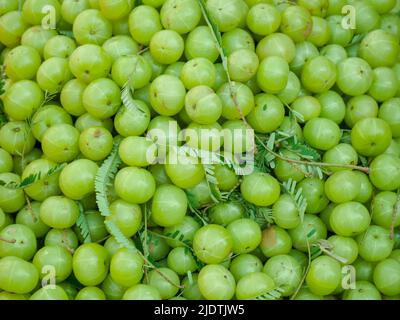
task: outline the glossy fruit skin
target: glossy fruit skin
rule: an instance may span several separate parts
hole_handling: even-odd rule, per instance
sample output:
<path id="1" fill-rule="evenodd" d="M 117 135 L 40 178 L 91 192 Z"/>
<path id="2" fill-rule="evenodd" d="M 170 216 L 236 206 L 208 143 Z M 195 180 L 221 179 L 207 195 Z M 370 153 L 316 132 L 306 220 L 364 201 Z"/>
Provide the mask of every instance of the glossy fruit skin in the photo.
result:
<path id="1" fill-rule="evenodd" d="M 50 229 L 50 227 L 45 224 L 39 217 L 41 203 L 35 201 L 31 202 L 30 206 L 27 205 L 20 210 L 17 214 L 15 219 L 15 223 L 25 225 L 31 229 L 34 233 L 37 238 L 42 238 L 47 234 Z"/>
<path id="2" fill-rule="evenodd" d="M 79 291 L 75 298 L 75 300 L 107 300 L 103 291 L 97 287 L 85 287 Z"/>
<path id="3" fill-rule="evenodd" d="M 361 204 L 357 202 L 347 202 L 338 205 L 334 208 L 329 219 L 331 228 L 335 231 L 336 234 L 343 236 L 354 236 L 363 232 L 368 228 L 371 220 L 370 215 L 366 207 Z"/>
<path id="4" fill-rule="evenodd" d="M 392 296 L 400 294 L 400 263 L 393 259 L 385 259 L 377 264 L 375 268 L 373 278 L 375 284 L 380 292 L 385 295 Z"/>
<path id="5" fill-rule="evenodd" d="M 398 188 L 399 182 L 400 167 L 400 163 L 397 157 L 392 155 L 386 154 L 382 154 L 377 157 L 372 161 L 371 166 L 369 177 L 374 186 L 378 188 L 383 191 L 393 191 Z"/>
<path id="6" fill-rule="evenodd" d="M 118 250 L 111 259 L 110 266 L 110 274 L 114 281 L 118 282 L 117 283 L 126 287 L 130 287 L 140 282 L 143 275 L 143 270 L 142 272 L 143 264 L 143 258 L 136 252 L 131 252 L 127 249 L 122 248 Z"/>
<path id="7" fill-rule="evenodd" d="M 398 41 L 395 36 L 383 30 L 378 29 L 371 32 L 364 38 L 360 45 L 359 53 L 361 58 L 365 59 L 373 68 L 386 66 L 390 67 L 394 65 L 396 61 L 396 58 L 400 50 L 399 46 Z"/>
<path id="8" fill-rule="evenodd" d="M 333 202 L 338 203 L 342 203 L 354 200 L 360 192 L 360 181 L 357 176 L 353 171 L 347 170 L 343 170 L 333 174 L 326 180 L 325 185 L 325 193 L 329 199 Z"/>
<path id="9" fill-rule="evenodd" d="M 149 93 L 150 97 L 150 102 L 155 111 L 156 111 L 161 115 L 167 116 L 171 116 L 176 114 L 184 107 L 185 95 L 186 91 L 182 81 L 175 77 L 168 75 L 163 75 L 156 78 L 151 84 Z"/>
<path id="10" fill-rule="evenodd" d="M 77 204 L 72 200 L 63 196 L 53 196 L 49 197 L 42 202 L 40 209 L 40 217 L 44 223 L 54 228 L 60 229 L 69 228 L 73 226 L 78 218 L 79 213 L 79 209 Z"/>
<path id="11" fill-rule="evenodd" d="M 15 81 L 26 79 L 32 79 L 35 75 L 41 63 L 41 59 L 39 54 L 34 48 L 22 45 L 15 48 L 10 51 L 7 55 L 4 62 L 6 66 L 6 73 L 9 78 Z"/>
<path id="12" fill-rule="evenodd" d="M 140 135 L 144 133 L 148 127 L 150 122 L 150 111 L 148 106 L 143 102 L 135 99 L 135 103 L 141 108 L 139 109 L 129 109 L 123 106 L 119 109 L 114 118 L 114 125 L 117 132 L 122 136 L 133 136 Z"/>
<path id="13" fill-rule="evenodd" d="M 356 242 L 353 238 L 334 235 L 328 238 L 327 241 L 332 245 L 333 249 L 332 249 L 334 253 L 343 258 L 344 258 L 346 264 L 351 264 L 357 259 L 358 253 L 358 246 Z"/>
<path id="14" fill-rule="evenodd" d="M 111 215 L 106 217 L 105 221 L 111 221 L 115 223 L 119 227 L 121 231 L 125 236 L 129 238 L 136 234 L 140 227 L 142 220 L 142 213 L 141 209 L 139 205 L 130 203 L 125 201 L 121 199 L 117 199 L 110 204 Z"/>
<path id="15" fill-rule="evenodd" d="M 243 277 L 248 274 L 250 274 L 256 272 L 261 272 L 263 267 L 262 262 L 258 257 L 252 254 L 240 254 L 240 255 L 234 258 L 231 263 L 229 269 L 236 281 L 238 281 Z"/>
<path id="16" fill-rule="evenodd" d="M 80 150 L 84 156 L 90 160 L 95 161 L 104 160 L 108 156 L 112 149 L 113 145 L 113 138 L 111 134 L 107 129 L 100 127 L 92 127 L 85 130 L 80 134 L 79 141 L 79 146 Z"/>
<path id="17" fill-rule="evenodd" d="M 124 294 L 127 290 L 127 288 L 118 284 L 112 279 L 110 275 L 108 275 L 103 282 L 102 282 L 100 287 L 102 291 L 103 291 L 105 295 L 107 300 L 120 300 L 122 299 Z"/>
<path id="18" fill-rule="evenodd" d="M 160 294 L 158 290 L 154 287 L 150 285 L 144 284 L 137 284 L 130 288 L 125 291 L 122 298 L 124 300 L 160 300 L 162 299 Z"/>
<path id="19" fill-rule="evenodd" d="M 246 200 L 256 205 L 261 206 L 268 206 L 274 203 L 278 200 L 280 192 L 280 186 L 276 179 L 268 174 L 262 173 L 253 173 L 250 175 L 246 176 L 241 184 L 240 189 L 243 196 Z"/>
<path id="20" fill-rule="evenodd" d="M 8 189 L 0 185 L 0 206 L 5 213 L 10 213 L 15 212 L 21 209 L 24 205 L 26 201 L 25 199 L 23 190 L 18 190 Z M 21 181 L 20 177 L 16 174 L 12 173 L 0 173 L 0 179 L 6 183 L 11 182 L 20 183 Z"/>
<path id="21" fill-rule="evenodd" d="M 160 294 L 162 299 L 169 299 L 175 296 L 179 289 L 177 286 L 179 286 L 180 282 L 179 276 L 175 272 L 168 268 L 160 268 L 159 271 L 165 275 L 169 280 L 168 281 L 163 277 L 155 270 L 150 271 L 148 276 L 147 283 L 153 287 L 157 289 Z"/>
<path id="22" fill-rule="evenodd" d="M 322 57 L 316 57 L 316 58 L 309 60 L 303 67 L 301 79 L 306 89 L 314 93 L 322 93 L 328 90 L 335 84 L 337 72 L 336 71 L 336 66 L 328 58 Z"/>
<path id="23" fill-rule="evenodd" d="M 79 133 L 77 129 L 72 126 L 68 124 L 57 124 L 46 130 L 43 136 L 42 141 L 42 149 L 44 154 L 51 160 L 58 163 L 67 162 L 72 160 L 78 155 L 79 151 L 78 143 L 79 141 Z"/>
<path id="24" fill-rule="evenodd" d="M 345 60 L 339 63 L 337 72 L 337 84 L 340 89 L 345 93 L 349 95 L 354 96 L 361 95 L 367 92 L 371 85 L 373 80 L 372 70 L 368 63 L 364 60 L 359 58 L 352 57 Z"/>
<path id="25" fill-rule="evenodd" d="M 374 262 L 366 261 L 360 257 L 359 256 L 353 264 L 356 270 L 356 278 L 359 282 L 363 280 L 372 282 L 373 280 L 373 272 L 376 265 L 376 263 Z"/>
<path id="26" fill-rule="evenodd" d="M 302 269 L 300 263 L 294 258 L 288 255 L 278 255 L 268 259 L 264 266 L 263 272 L 270 276 L 278 287 L 282 287 L 284 290 L 282 293 L 283 296 L 288 296 L 292 295 L 295 291 L 301 280 L 302 274 Z"/>
<path id="27" fill-rule="evenodd" d="M 1 272 L 0 281 L 0 287 L 4 290 L 15 293 L 20 294 L 26 294 L 32 291 L 36 286 L 38 282 L 39 278 L 38 272 L 33 264 L 23 260 L 23 259 L 17 257 L 9 256 L 10 257 L 5 257 L 0 260 L 0 268 Z M 13 271 L 13 275 L 10 274 L 11 269 Z"/>
<path id="28" fill-rule="evenodd" d="M 110 79 L 106 78 L 101 78 L 93 81 L 86 87 L 83 93 L 82 100 L 83 105 L 87 112 L 92 115 L 100 119 L 105 119 L 110 117 L 116 113 L 121 104 L 120 90 L 116 83 Z"/>
<path id="29" fill-rule="evenodd" d="M 312 24 L 311 14 L 305 8 L 296 6 L 286 8 L 282 14 L 282 18 L 281 29 L 284 33 L 291 37 L 295 42 L 299 42 L 304 41 L 311 32 Z"/>
<path id="30" fill-rule="evenodd" d="M 268 94 L 259 94 L 255 96 L 255 106 L 254 108 L 247 117 L 247 120 L 252 127 L 258 132 L 263 133 L 267 133 L 275 131 L 282 123 L 284 119 L 285 112 L 284 107 L 282 103 L 279 99 L 272 95 Z"/>
<path id="31" fill-rule="evenodd" d="M 38 84 L 30 80 L 22 80 L 14 83 L 10 87 L 4 97 L 4 108 L 7 114 L 11 117 L 16 120 L 24 120 L 31 116 L 41 105 L 44 99 L 44 94 L 42 90 Z"/>
<path id="32" fill-rule="evenodd" d="M 329 163 L 343 164 L 358 165 L 358 154 L 351 145 L 347 144 L 341 143 L 324 153 L 323 157 L 323 161 Z M 345 170 L 345 168 L 331 167 L 330 171 L 334 172 L 341 171 Z"/>
<path id="33" fill-rule="evenodd" d="M 274 56 L 264 58 L 261 62 L 257 72 L 257 83 L 260 88 L 265 92 L 270 93 L 278 93 L 282 91 L 286 86 L 288 81 L 289 73 L 289 66 L 286 60 L 280 57 Z"/>
<path id="34" fill-rule="evenodd" d="M 134 167 L 127 167 L 122 169 L 117 173 L 114 184 L 115 189 L 117 194 L 124 200 L 131 203 L 135 203 L 139 204 L 147 202 L 154 194 L 155 190 L 155 181 L 152 175 L 147 170 Z"/>
<path id="35" fill-rule="evenodd" d="M 343 295 L 343 300 L 381 300 L 382 298 L 380 293 L 376 287 L 370 282 L 366 281 L 358 281 L 355 283 L 356 287 L 355 289 L 346 290 Z"/>
<path id="36" fill-rule="evenodd" d="M 182 37 L 176 32 L 172 30 L 162 30 L 154 34 L 150 41 L 150 52 L 153 57 L 158 63 L 165 64 L 170 64 L 179 60 L 182 55 L 184 51 L 184 41 Z"/>
<path id="37" fill-rule="evenodd" d="M 181 276 L 187 275 L 188 272 L 195 272 L 198 268 L 195 259 L 192 253 L 185 248 L 181 247 L 173 248 L 168 255 L 167 259 L 167 263 L 168 267 Z"/>
<path id="38" fill-rule="evenodd" d="M 250 219 L 239 219 L 227 225 L 227 229 L 231 234 L 233 241 L 233 245 L 232 252 L 241 254 L 244 253 L 248 253 L 256 249 L 259 245 L 261 241 L 262 234 L 259 225 L 254 221 Z"/>
<path id="39" fill-rule="evenodd" d="M 80 200 L 94 192 L 94 185 L 95 179 L 98 169 L 97 163 L 87 159 L 80 159 L 74 161 L 70 163 L 62 170 L 60 174 L 60 178 L 59 182 L 60 188 L 64 194 L 71 199 L 76 200 Z"/>
<path id="40" fill-rule="evenodd" d="M 159 225 L 165 227 L 171 227 L 178 224 L 182 222 L 186 214 L 188 204 L 186 196 L 183 190 L 173 185 L 167 184 L 158 187 L 155 192 L 152 201 L 152 219 Z"/>
<path id="41" fill-rule="evenodd" d="M 13 161 L 13 159 L 9 153 L 5 150 L 1 148 L 0 149 L 0 173 L 11 172 L 14 166 Z"/>
<path id="42" fill-rule="evenodd" d="M 195 234 L 193 240 L 193 248 L 196 255 L 200 260 L 207 264 L 217 264 L 223 262 L 232 250 L 233 242 L 232 238 L 230 234 L 224 227 L 218 225 L 210 224 L 199 229 Z"/>
<path id="43" fill-rule="evenodd" d="M 106 77 L 108 74 L 112 63 L 111 59 L 107 53 L 100 46 L 92 44 L 86 44 L 76 48 L 72 53 L 69 59 L 69 66 L 72 73 L 77 79 L 87 84 L 96 79 Z"/>
<path id="44" fill-rule="evenodd" d="M 290 253 L 289 252 L 292 246 L 292 240 L 288 233 L 283 229 L 275 226 L 271 226 L 263 230 L 262 235 L 262 240 L 260 244 L 261 251 L 265 256 L 269 258 L 277 255 Z"/>
<path id="45" fill-rule="evenodd" d="M 25 188 L 25 192 L 34 200 L 43 201 L 50 196 L 60 195 L 61 191 L 59 187 L 59 179 L 60 173 L 56 173 L 50 176 L 45 176 L 41 179 L 35 183 Z M 44 175 L 50 170 L 56 166 L 56 163 L 45 159 L 38 159 L 29 163 L 25 168 L 20 178 L 24 179 L 33 174 L 39 174 Z"/>
<path id="46" fill-rule="evenodd" d="M 28 26 L 22 18 L 21 12 L 15 11 L 11 11 L 1 16 L 0 23 L 0 41 L 4 44 L 9 47 L 14 47 L 19 44 L 20 38 Z"/>
<path id="47" fill-rule="evenodd" d="M 38 70 L 36 76 L 36 80 L 42 90 L 54 94 L 60 92 L 65 83 L 72 79 L 72 74 L 69 68 L 69 64 L 67 59 L 63 58 L 56 57 L 52 57 L 42 63 Z"/>
<path id="48" fill-rule="evenodd" d="M 209 12 L 211 16 L 215 21 L 219 28 L 221 32 L 226 32 L 231 31 L 240 25 L 242 18 L 245 16 L 247 7 L 243 0 L 235 0 L 231 2 L 227 3 L 220 0 L 212 0 L 206 3 L 206 7 Z"/>
<path id="49" fill-rule="evenodd" d="M 60 283 L 61 282 L 68 278 L 68 277 L 72 272 L 72 256 L 65 248 L 58 246 L 45 246 L 40 249 L 35 255 L 32 262 L 34 264 L 38 271 L 40 278 L 42 278 L 46 275 L 44 271 L 46 266 L 50 266 L 54 267 L 56 279 L 56 282 Z"/>
<path id="50" fill-rule="evenodd" d="M 125 55 L 122 51 L 121 56 L 115 57 L 115 60 L 112 66 L 112 72 L 111 70 L 112 79 L 122 88 L 127 82 L 132 73 L 135 72 L 135 77 L 130 78 L 130 84 L 132 89 L 139 89 L 144 87 L 149 84 L 152 76 L 152 72 L 151 65 L 143 57 L 136 54 Z"/>
<path id="51" fill-rule="evenodd" d="M 365 232 L 361 234 L 356 237 L 359 247 L 359 253 L 360 257 L 367 261 L 372 262 L 377 262 L 386 259 L 390 254 L 393 248 L 394 242 L 390 237 L 390 230 L 375 225 L 371 225 Z M 374 243 L 373 247 L 370 243 Z"/>
<path id="52" fill-rule="evenodd" d="M 180 188 L 185 189 L 191 188 L 195 186 L 203 180 L 204 176 L 204 169 L 197 158 L 180 154 L 176 154 L 176 151 L 170 151 L 165 166 L 166 173 L 173 183 L 175 185 Z"/>
<path id="53" fill-rule="evenodd" d="M 0 231 L 0 237 L 5 240 L 0 241 L 0 256 L 3 258 L 9 256 L 15 256 L 28 261 L 32 258 L 37 248 L 37 243 L 35 235 L 31 229 L 24 225 L 15 224 L 11 224 L 6 227 Z"/>
<path id="54" fill-rule="evenodd" d="M 94 243 L 90 243 L 81 245 L 75 252 L 73 256 L 73 260 L 72 265 L 74 274 L 78 281 L 86 286 L 95 286 L 100 284 L 106 277 L 108 271 L 109 263 L 109 257 L 107 251 L 103 247 L 98 244 Z"/>
<path id="55" fill-rule="evenodd" d="M 43 12 L 42 9 L 45 5 L 50 5 L 54 8 L 54 12 L 56 15 L 56 21 L 59 21 L 60 17 L 60 11 L 61 7 L 58 1 L 54 0 L 41 0 L 39 1 L 29 0 L 24 2 L 22 9 L 23 18 L 28 24 L 35 25 L 40 25 L 43 19 L 46 14 L 46 11 Z"/>
<path id="56" fill-rule="evenodd" d="M 212 264 L 204 267 L 201 270 L 198 277 L 198 285 L 201 293 L 205 299 L 212 300 L 216 299 L 221 300 L 229 300 L 234 296 L 235 292 L 236 283 L 234 278 L 228 269 L 227 269 L 221 265 Z"/>
<path id="57" fill-rule="evenodd" d="M 35 137 L 38 141 L 41 141 L 44 134 L 47 129 L 53 125 L 58 124 L 64 123 L 72 125 L 72 119 L 70 115 L 61 107 L 57 105 L 46 105 L 39 108 L 41 109 L 36 111 L 32 118 L 32 132 Z"/>
<path id="58" fill-rule="evenodd" d="M 209 60 L 214 63 L 217 59 L 219 55 L 218 51 L 215 45 L 213 37 L 208 27 L 204 26 L 198 26 L 189 33 L 185 41 L 185 49 L 184 53 L 187 60 L 199 57 L 207 58 Z"/>
<path id="59" fill-rule="evenodd" d="M 181 34 L 185 34 L 193 30 L 197 26 L 200 21 L 201 17 L 201 10 L 199 5 L 196 1 L 192 0 L 179 1 L 173 0 L 166 0 L 162 6 L 160 12 L 161 22 L 165 29 L 170 29 L 175 31 Z"/>
<path id="60" fill-rule="evenodd" d="M 244 117 L 246 116 L 251 112 L 254 107 L 254 97 L 250 88 L 244 84 L 237 82 L 232 82 L 232 89 L 235 93 L 237 97 L 237 103 Z M 230 87 L 225 83 L 218 89 L 217 94 L 221 100 L 222 104 L 222 116 L 229 120 L 239 120 L 241 116 L 231 95 Z"/>
<path id="61" fill-rule="evenodd" d="M 307 122 L 304 128 L 304 137 L 307 142 L 313 147 L 317 149 L 324 150 L 328 150 L 332 148 L 338 144 L 340 140 L 340 131 L 339 127 L 336 123 L 331 120 L 322 118 L 315 118 Z"/>
<path id="62" fill-rule="evenodd" d="M 384 120 L 390 125 L 393 137 L 397 138 L 398 137 L 400 136 L 399 123 L 399 117 L 398 106 L 400 102 L 400 98 L 394 98 L 386 101 L 382 104 L 379 110 L 379 114 L 378 116 L 379 118 Z"/>
<path id="63" fill-rule="evenodd" d="M 334 259 L 330 257 L 326 256 L 321 256 L 312 261 L 310 268 L 306 278 L 306 282 L 309 288 L 313 293 L 321 295 L 327 295 L 333 292 L 337 288 L 340 283 L 341 279 L 341 270 L 340 263 Z"/>
<path id="64" fill-rule="evenodd" d="M 306 214 L 302 223 L 297 227 L 293 229 L 287 230 L 293 243 L 293 247 L 298 250 L 303 252 L 307 252 L 307 238 L 310 245 L 321 239 L 326 239 L 327 235 L 327 230 L 325 225 L 321 219 L 315 215 L 310 214 Z M 315 232 L 309 233 L 315 228 Z"/>
<path id="65" fill-rule="evenodd" d="M 375 224 L 386 228 L 390 228 L 393 223 L 394 227 L 398 226 L 400 222 L 398 214 L 393 214 L 393 209 L 395 205 L 396 201 L 396 195 L 394 192 L 384 191 L 377 194 L 373 199 L 371 205 L 371 210 L 372 220 Z"/>
<path id="66" fill-rule="evenodd" d="M 91 44 L 102 45 L 107 39 L 111 37 L 112 33 L 112 26 L 110 22 L 106 19 L 104 17 L 99 10 L 93 9 L 89 9 L 83 11 L 75 18 L 73 26 L 73 31 L 76 36 L 77 42 L 82 45 L 85 44 Z"/>
<path id="67" fill-rule="evenodd" d="M 257 272 L 246 275 L 238 281 L 236 288 L 236 298 L 239 300 L 245 300 L 257 297 L 271 290 L 276 286 L 272 278 L 266 274 L 261 272 Z"/>
<path id="68" fill-rule="evenodd" d="M 51 229 L 47 234 L 45 238 L 45 245 L 48 246 L 54 245 L 59 246 L 65 247 L 69 252 L 74 251 L 78 246 L 78 240 L 76 234 L 70 229 Z"/>

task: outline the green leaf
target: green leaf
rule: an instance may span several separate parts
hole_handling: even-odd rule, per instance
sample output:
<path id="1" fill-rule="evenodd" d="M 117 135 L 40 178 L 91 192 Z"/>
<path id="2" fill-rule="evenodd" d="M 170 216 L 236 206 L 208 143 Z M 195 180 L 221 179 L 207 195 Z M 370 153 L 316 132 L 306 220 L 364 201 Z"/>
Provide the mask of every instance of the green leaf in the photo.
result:
<path id="1" fill-rule="evenodd" d="M 367 167 L 369 166 L 369 163 L 368 158 L 361 155 L 359 155 L 360 163 L 361 161 L 362 166 Z"/>
<path id="2" fill-rule="evenodd" d="M 303 222 L 306 209 L 307 209 L 307 201 L 303 194 L 302 193 L 302 188 L 296 189 L 297 183 L 297 182 L 290 178 L 290 179 L 282 184 L 283 188 L 285 192 L 286 193 L 291 196 L 296 205 L 297 210 L 298 210 L 301 222 Z"/>
<path id="3" fill-rule="evenodd" d="M 314 228 L 313 227 L 307 235 L 308 240 L 309 239 L 314 235 L 316 234 L 316 229 Z"/>
<path id="4" fill-rule="evenodd" d="M 130 82 L 131 76 L 126 83 L 124 85 L 121 92 L 121 99 L 123 103 L 123 107 L 124 106 L 129 110 L 137 110 L 144 114 L 147 113 L 138 105 L 133 97 L 133 89 L 131 89 Z"/>
<path id="5" fill-rule="evenodd" d="M 70 38 L 75 40 L 75 38 L 74 33 L 70 30 L 57 30 L 60 35 L 66 36 Z"/>
<path id="6" fill-rule="evenodd" d="M 242 196 L 240 192 L 233 192 L 228 200 L 241 204 L 243 206 L 245 213 L 248 218 L 253 220 L 259 224 L 262 228 L 270 224 L 274 224 L 274 221 L 272 213 L 272 209 L 267 207 L 260 207 L 246 201 Z"/>
<path id="7" fill-rule="evenodd" d="M 81 203 L 81 202 L 78 201 L 76 202 L 79 208 L 80 213 L 76 223 L 77 227 L 78 226 L 81 235 L 84 240 L 84 243 L 88 243 L 92 242 L 89 226 L 87 221 L 83 206 Z"/>
<path id="8" fill-rule="evenodd" d="M 109 208 L 108 192 L 108 188 L 115 176 L 121 163 L 121 160 L 119 156 L 118 150 L 120 142 L 120 138 L 119 140 L 115 141 L 112 151 L 108 158 L 103 162 L 96 175 L 95 180 L 95 186 L 96 200 L 100 213 L 104 216 L 108 216 L 112 214 Z"/>
<path id="9" fill-rule="evenodd" d="M 65 163 L 63 164 L 58 164 L 56 165 L 50 169 L 44 174 L 40 172 L 32 174 L 25 178 L 19 183 L 11 182 L 7 182 L 0 180 L 0 186 L 4 187 L 5 188 L 17 190 L 15 189 L 23 189 L 30 186 L 43 179 L 51 176 L 61 171 L 66 165 Z"/>
<path id="10" fill-rule="evenodd" d="M 267 292 L 254 298 L 254 300 L 277 300 L 281 299 L 282 295 L 285 289 L 278 287 Z"/>
<path id="11" fill-rule="evenodd" d="M 110 232 L 110 233 L 122 247 L 127 248 L 128 250 L 136 252 L 137 250 L 133 243 L 131 243 L 128 239 L 121 231 L 114 221 L 107 220 L 104 222 Z"/>
<path id="12" fill-rule="evenodd" d="M 317 151 L 311 147 L 302 139 L 298 139 L 294 136 L 291 137 L 286 139 L 282 141 L 282 144 L 284 148 L 296 154 L 302 158 L 307 160 L 314 161 L 319 161 L 321 158 L 321 156 L 318 151 Z"/>
<path id="13" fill-rule="evenodd" d="M 194 283 L 192 273 L 189 269 L 189 271 L 187 273 L 188 280 L 190 285 L 193 285 Z"/>
<path id="14" fill-rule="evenodd" d="M 217 178 L 215 176 L 215 172 L 214 167 L 213 165 L 203 164 L 204 169 L 205 173 L 205 178 L 207 182 L 210 192 L 211 198 L 215 203 L 219 203 L 223 200 L 222 198 L 221 191 L 219 190 Z"/>
<path id="15" fill-rule="evenodd" d="M 222 39 L 220 31 L 217 25 L 212 17 L 209 13 L 206 7 L 206 4 L 204 0 L 198 0 L 202 13 L 203 16 L 207 24 L 211 30 L 216 43 L 217 43 L 217 47 L 220 53 L 221 58 L 225 55 L 222 44 Z"/>

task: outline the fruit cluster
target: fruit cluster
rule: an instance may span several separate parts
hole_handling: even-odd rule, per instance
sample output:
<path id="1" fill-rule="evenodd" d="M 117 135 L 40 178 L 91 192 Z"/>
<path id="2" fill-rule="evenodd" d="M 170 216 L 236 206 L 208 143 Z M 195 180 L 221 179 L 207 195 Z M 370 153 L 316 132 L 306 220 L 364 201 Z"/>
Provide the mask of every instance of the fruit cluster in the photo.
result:
<path id="1" fill-rule="evenodd" d="M 0 299 L 192 299 L 254 299 L 261 300 L 288 299 L 400 299 L 400 0 L 389 0 L 18 0 L 0 0 Z"/>

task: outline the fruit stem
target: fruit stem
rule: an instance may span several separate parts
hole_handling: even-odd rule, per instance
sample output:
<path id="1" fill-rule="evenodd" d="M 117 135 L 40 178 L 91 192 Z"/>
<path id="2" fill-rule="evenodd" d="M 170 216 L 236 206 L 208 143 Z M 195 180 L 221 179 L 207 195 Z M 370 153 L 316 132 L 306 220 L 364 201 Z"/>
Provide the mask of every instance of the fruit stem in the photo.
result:
<path id="1" fill-rule="evenodd" d="M 320 162 L 314 162 L 302 160 L 299 160 L 287 158 L 277 153 L 271 149 L 267 147 L 263 141 L 256 135 L 256 138 L 265 149 L 277 158 L 290 163 L 322 167 L 329 167 L 344 168 L 353 170 L 357 170 L 363 172 L 367 174 L 370 172 L 370 168 L 361 166 L 345 164 L 339 164 Z"/>

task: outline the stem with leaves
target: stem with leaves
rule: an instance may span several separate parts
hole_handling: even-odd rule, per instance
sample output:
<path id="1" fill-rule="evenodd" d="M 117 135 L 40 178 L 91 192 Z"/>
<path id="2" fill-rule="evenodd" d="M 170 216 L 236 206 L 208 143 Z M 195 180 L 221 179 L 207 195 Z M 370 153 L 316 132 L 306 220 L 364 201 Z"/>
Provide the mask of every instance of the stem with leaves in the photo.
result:
<path id="1" fill-rule="evenodd" d="M 302 160 L 299 160 L 288 158 L 276 152 L 270 148 L 256 135 L 256 138 L 258 141 L 263 147 L 265 149 L 277 158 L 287 162 L 297 164 L 310 166 L 325 167 L 330 167 L 343 168 L 351 170 L 357 170 L 368 174 L 370 172 L 370 168 L 361 166 L 345 164 L 338 164 L 330 163 L 318 162 Z"/>

